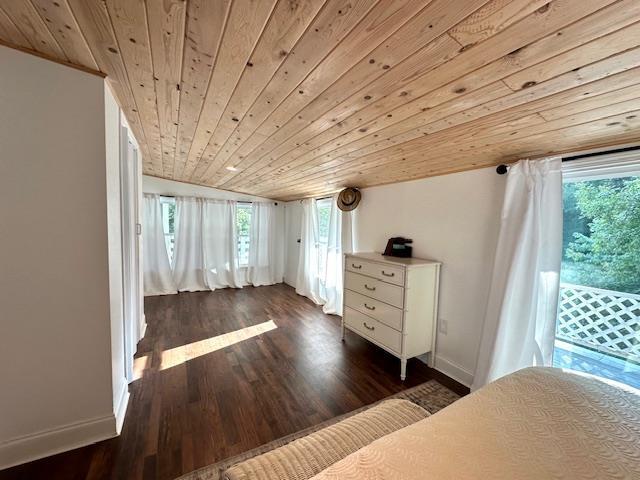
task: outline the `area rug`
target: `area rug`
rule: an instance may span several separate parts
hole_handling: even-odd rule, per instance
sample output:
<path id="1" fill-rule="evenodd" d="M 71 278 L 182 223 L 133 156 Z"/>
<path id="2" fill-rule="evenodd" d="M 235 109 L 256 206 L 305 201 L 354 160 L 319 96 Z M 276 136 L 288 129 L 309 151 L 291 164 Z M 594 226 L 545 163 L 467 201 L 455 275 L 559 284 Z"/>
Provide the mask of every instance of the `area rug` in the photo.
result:
<path id="1" fill-rule="evenodd" d="M 229 467 L 289 443 L 370 408 L 384 400 L 393 399 L 406 399 L 420 406 L 432 414 L 449 405 L 461 397 L 433 379 L 420 385 L 400 392 L 375 403 L 333 418 L 321 423 L 278 439 L 251 450 L 210 465 L 180 477 L 178 480 L 222 480 L 222 475 Z"/>

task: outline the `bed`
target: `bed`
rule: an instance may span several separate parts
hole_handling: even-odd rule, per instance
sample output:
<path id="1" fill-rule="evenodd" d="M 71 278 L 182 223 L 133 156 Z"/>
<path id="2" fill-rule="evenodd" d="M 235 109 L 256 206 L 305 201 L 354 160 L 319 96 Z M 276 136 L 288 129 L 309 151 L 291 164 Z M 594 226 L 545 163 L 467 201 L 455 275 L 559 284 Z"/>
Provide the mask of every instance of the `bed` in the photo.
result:
<path id="1" fill-rule="evenodd" d="M 315 476 L 314 480 L 353 480 L 504 479 L 640 479 L 640 392 L 620 385 L 616 386 L 594 378 L 551 368 L 528 368 L 507 376 L 460 400 L 436 414 L 381 438 L 334 464 Z"/>

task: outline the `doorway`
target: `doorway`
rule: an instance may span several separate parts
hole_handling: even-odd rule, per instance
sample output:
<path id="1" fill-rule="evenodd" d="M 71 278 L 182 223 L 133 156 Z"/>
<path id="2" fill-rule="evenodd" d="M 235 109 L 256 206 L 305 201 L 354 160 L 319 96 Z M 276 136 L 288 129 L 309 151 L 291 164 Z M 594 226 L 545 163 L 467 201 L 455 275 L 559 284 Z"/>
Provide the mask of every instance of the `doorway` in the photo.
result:
<path id="1" fill-rule="evenodd" d="M 640 388 L 640 173 L 629 167 L 623 169 L 607 166 L 608 162 L 603 162 L 600 168 L 593 167 L 582 172 L 567 172 L 563 186 L 563 250 L 560 293 L 553 366 L 580 371 Z"/>
<path id="2" fill-rule="evenodd" d="M 124 124 L 121 128 L 120 139 L 121 201 L 123 268 L 123 299 L 124 313 L 123 318 L 124 330 L 125 377 L 128 383 L 134 380 L 133 358 L 136 352 L 137 344 L 144 335 L 146 324 L 144 318 L 142 302 L 141 261 L 140 241 L 141 227 L 139 203 L 141 172 L 139 162 L 138 148 L 127 127 Z"/>

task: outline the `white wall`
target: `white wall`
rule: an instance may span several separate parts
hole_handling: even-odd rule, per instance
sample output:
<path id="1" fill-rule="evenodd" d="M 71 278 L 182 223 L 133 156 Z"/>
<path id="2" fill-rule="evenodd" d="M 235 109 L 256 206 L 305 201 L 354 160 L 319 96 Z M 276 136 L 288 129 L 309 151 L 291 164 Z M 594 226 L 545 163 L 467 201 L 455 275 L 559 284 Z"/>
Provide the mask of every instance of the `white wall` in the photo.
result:
<path id="1" fill-rule="evenodd" d="M 105 103 L 103 79 L 0 46 L 0 226 L 0 303 L 2 310 L 0 345 L 0 468 L 85 444 L 115 435 L 112 386 L 107 203 L 107 177 L 105 163 Z"/>
<path id="2" fill-rule="evenodd" d="M 357 208 L 356 225 L 357 251 L 383 251 L 388 237 L 401 236 L 413 239 L 414 257 L 437 259 L 442 262 L 439 305 L 440 330 L 437 336 L 436 368 L 470 386 L 475 366 L 498 234 L 505 180 L 505 176 L 496 175 L 494 167 L 414 181 L 362 189 L 362 204 Z"/>
<path id="3" fill-rule="evenodd" d="M 144 193 L 152 193 L 161 195 L 176 196 L 186 196 L 227 200 L 245 201 L 249 202 L 254 201 L 268 201 L 269 199 L 262 197 L 213 188 L 211 187 L 197 185 L 181 182 L 168 180 L 150 176 L 143 175 L 142 180 L 142 188 Z"/>
<path id="4" fill-rule="evenodd" d="M 437 337 L 436 368 L 465 384 L 470 385 L 475 367 L 499 227 L 505 178 L 496 174 L 494 168 L 489 168 L 419 180 L 363 189 L 361 203 L 354 213 L 354 231 L 356 251 L 383 251 L 389 237 L 401 236 L 413 238 L 414 257 L 437 259 L 442 262 L 439 307 L 440 329 Z M 295 243 L 300 234 L 300 201 L 286 203 L 287 221 L 286 241 L 287 253 L 285 282 L 295 287 L 299 245 Z M 441 328 L 446 325 L 446 334 Z"/>

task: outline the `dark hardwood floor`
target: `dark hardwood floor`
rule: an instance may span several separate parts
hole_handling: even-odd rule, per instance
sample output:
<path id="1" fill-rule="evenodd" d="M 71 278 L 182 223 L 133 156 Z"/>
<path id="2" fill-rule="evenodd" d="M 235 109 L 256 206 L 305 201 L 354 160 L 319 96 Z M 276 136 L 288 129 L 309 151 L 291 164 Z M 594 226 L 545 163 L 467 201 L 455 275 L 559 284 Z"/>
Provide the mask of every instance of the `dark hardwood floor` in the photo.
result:
<path id="1" fill-rule="evenodd" d="M 326 315 L 306 298 L 298 296 L 290 286 L 282 285 L 192 293 L 147 298 L 144 305 L 149 329 L 138 347 L 137 361 L 141 377 L 130 385 L 131 395 L 122 433 L 119 437 L 0 472 L 0 479 L 170 479 L 376 401 L 397 392 L 434 378 L 464 394 L 464 388 L 414 359 L 409 362 L 407 381 L 399 380 L 399 360 L 351 333 L 341 343 L 339 317 Z M 270 320 L 278 327 L 257 336 L 256 329 L 270 326 Z"/>

